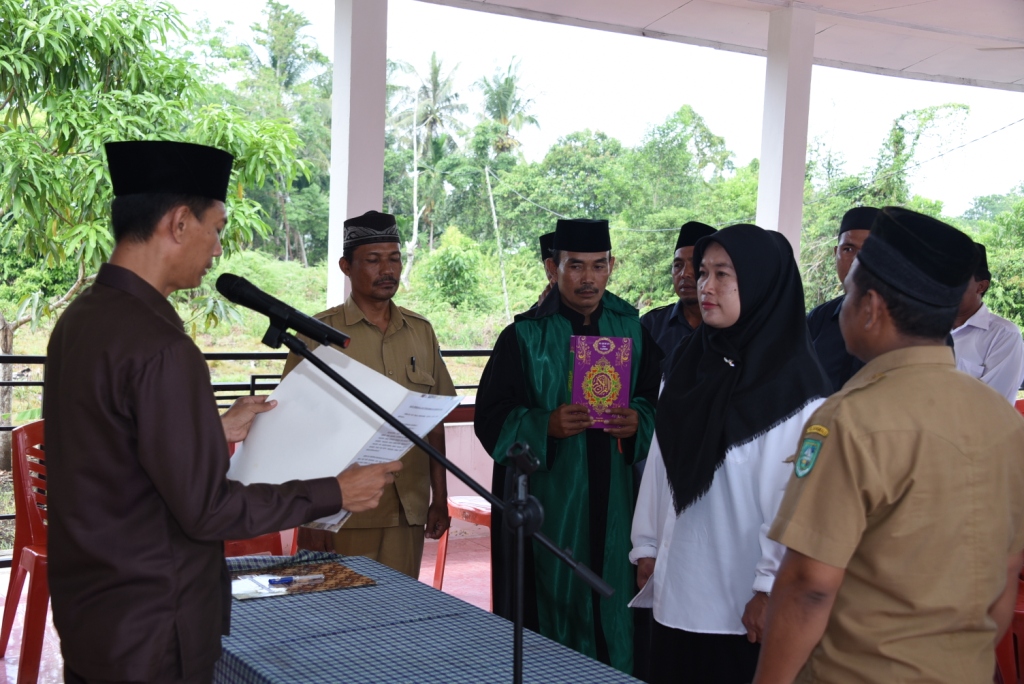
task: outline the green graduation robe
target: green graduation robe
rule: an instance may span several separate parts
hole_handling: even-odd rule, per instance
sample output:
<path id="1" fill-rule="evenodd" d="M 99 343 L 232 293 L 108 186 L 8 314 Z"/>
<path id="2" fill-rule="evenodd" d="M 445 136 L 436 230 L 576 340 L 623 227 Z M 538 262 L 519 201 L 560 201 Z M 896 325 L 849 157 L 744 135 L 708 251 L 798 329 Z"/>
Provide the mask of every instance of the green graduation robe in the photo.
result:
<path id="1" fill-rule="evenodd" d="M 541 530 L 561 547 L 571 549 L 575 558 L 592 568 L 616 589 L 612 598 L 601 598 L 550 553 L 535 544 L 527 553 L 527 626 L 582 653 L 603 660 L 626 673 L 632 672 L 633 617 L 626 605 L 636 591 L 635 571 L 628 559 L 634 499 L 632 462 L 646 457 L 653 432 L 654 407 L 657 397 L 661 351 L 640 323 L 636 309 L 607 291 L 589 325 L 583 326 L 583 317 L 562 304 L 556 289 L 538 308 L 521 315 L 502 332 L 482 377 L 476 400 L 476 434 L 496 462 L 495 494 L 501 497 L 506 450 L 516 441 L 528 442 L 542 465 L 530 478 L 530 492 L 544 505 L 545 519 Z M 619 442 L 597 429 L 562 440 L 547 437 L 547 425 L 551 410 L 571 401 L 570 378 L 573 367 L 568 338 L 574 334 L 632 337 L 635 351 L 631 378 L 630 407 L 639 413 L 639 428 L 636 437 Z M 494 562 L 496 600 L 512 571 L 502 551 L 500 516 L 492 519 L 492 555 Z"/>

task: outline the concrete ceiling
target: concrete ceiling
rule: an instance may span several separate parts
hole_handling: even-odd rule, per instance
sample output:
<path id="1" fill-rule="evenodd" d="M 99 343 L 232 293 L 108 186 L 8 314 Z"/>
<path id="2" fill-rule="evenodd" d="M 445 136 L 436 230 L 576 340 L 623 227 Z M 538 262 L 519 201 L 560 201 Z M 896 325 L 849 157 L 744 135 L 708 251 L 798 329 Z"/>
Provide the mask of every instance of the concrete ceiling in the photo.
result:
<path id="1" fill-rule="evenodd" d="M 1024 0 L 816 0 L 810 3 L 787 0 L 422 0 L 448 6 L 649 37 L 757 55 L 766 55 L 770 12 L 793 5 L 816 11 L 815 64 L 900 77 L 1010 90 L 1024 91 Z"/>

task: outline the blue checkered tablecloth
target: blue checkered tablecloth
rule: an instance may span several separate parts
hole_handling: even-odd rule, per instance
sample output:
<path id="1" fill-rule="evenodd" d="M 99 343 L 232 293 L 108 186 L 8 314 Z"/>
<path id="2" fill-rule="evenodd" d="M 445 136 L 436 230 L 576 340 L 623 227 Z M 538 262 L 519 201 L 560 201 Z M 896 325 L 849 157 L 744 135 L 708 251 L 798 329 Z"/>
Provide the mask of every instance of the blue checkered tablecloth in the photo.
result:
<path id="1" fill-rule="evenodd" d="M 366 558 L 301 551 L 295 558 L 248 557 L 227 559 L 230 572 L 256 571 L 286 564 L 322 562 L 333 559 L 378 582 L 372 586 L 232 602 L 231 635 L 223 638 L 223 654 L 215 669 L 214 682 L 221 684 L 376 683 L 380 682 L 453 683 L 512 682 L 513 624 Z M 622 673 L 527 630 L 524 634 L 524 682 L 636 682 Z"/>

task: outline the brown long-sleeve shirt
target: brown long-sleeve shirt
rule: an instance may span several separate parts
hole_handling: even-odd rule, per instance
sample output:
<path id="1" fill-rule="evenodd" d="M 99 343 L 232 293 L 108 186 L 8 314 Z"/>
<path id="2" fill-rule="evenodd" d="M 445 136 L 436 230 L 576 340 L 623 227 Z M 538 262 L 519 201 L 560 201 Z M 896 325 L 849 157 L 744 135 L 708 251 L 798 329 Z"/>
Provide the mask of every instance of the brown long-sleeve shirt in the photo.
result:
<path id="1" fill-rule="evenodd" d="M 222 548 L 223 539 L 245 538 L 293 526 L 339 511 L 342 501 L 335 478 L 270 485 L 244 485 L 225 479 L 230 457 L 205 362 L 170 303 L 133 272 L 106 263 L 101 269 L 95 284 L 76 299 L 58 321 L 48 345 L 44 407 L 49 503 L 49 577 L 54 619 L 67 665 L 80 676 L 109 680 L 146 680 L 177 636 L 184 676 L 208 669 L 221 653 L 220 634 L 228 632 L 231 597 Z"/>

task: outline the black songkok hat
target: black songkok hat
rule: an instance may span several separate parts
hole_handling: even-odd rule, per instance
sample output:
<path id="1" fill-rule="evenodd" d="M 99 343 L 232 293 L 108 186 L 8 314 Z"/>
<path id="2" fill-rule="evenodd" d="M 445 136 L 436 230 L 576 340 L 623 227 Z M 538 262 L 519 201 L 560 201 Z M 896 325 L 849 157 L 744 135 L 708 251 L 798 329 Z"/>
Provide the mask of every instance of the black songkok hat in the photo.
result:
<path id="1" fill-rule="evenodd" d="M 870 230 L 873 223 L 880 210 L 878 208 L 866 206 L 862 206 L 853 208 L 847 211 L 842 218 L 838 234 L 840 236 L 844 233 L 850 230 Z"/>
<path id="2" fill-rule="evenodd" d="M 987 257 L 987 251 L 985 246 L 980 243 L 975 243 L 975 247 L 979 257 L 979 261 L 974 273 L 975 279 L 979 281 L 984 280 L 991 280 L 991 273 L 988 266 Z"/>
<path id="3" fill-rule="evenodd" d="M 551 257 L 555 233 L 553 232 L 549 232 L 538 237 L 540 248 L 541 260 L 542 262 Z"/>
<path id="4" fill-rule="evenodd" d="M 578 219 L 558 219 L 553 241 L 552 249 L 560 251 L 583 252 L 607 252 L 611 250 L 609 227 L 608 220 Z"/>
<path id="5" fill-rule="evenodd" d="M 950 308 L 958 305 L 968 282 L 976 267 L 978 254 L 973 241 L 962 232 L 937 219 L 909 210 L 896 207 L 886 207 L 880 210 L 871 229 L 871 233 L 858 255 L 859 263 L 880 280 L 909 297 L 927 305 L 939 308 Z"/>
<path id="6" fill-rule="evenodd" d="M 345 220 L 343 226 L 343 246 L 347 248 L 368 244 L 387 242 L 392 243 L 400 243 L 400 238 L 397 227 L 395 216 L 373 210 L 370 210 L 360 216 Z"/>
<path id="7" fill-rule="evenodd" d="M 109 142 L 104 145 L 115 197 L 147 193 L 180 194 L 225 201 L 232 168 L 233 156 L 227 152 L 213 147 L 189 143 L 153 140 Z"/>
<path id="8" fill-rule="evenodd" d="M 681 226 L 675 246 L 675 250 L 685 247 L 694 246 L 699 239 L 717 232 L 715 228 L 703 223 L 695 221 L 689 221 Z"/>

